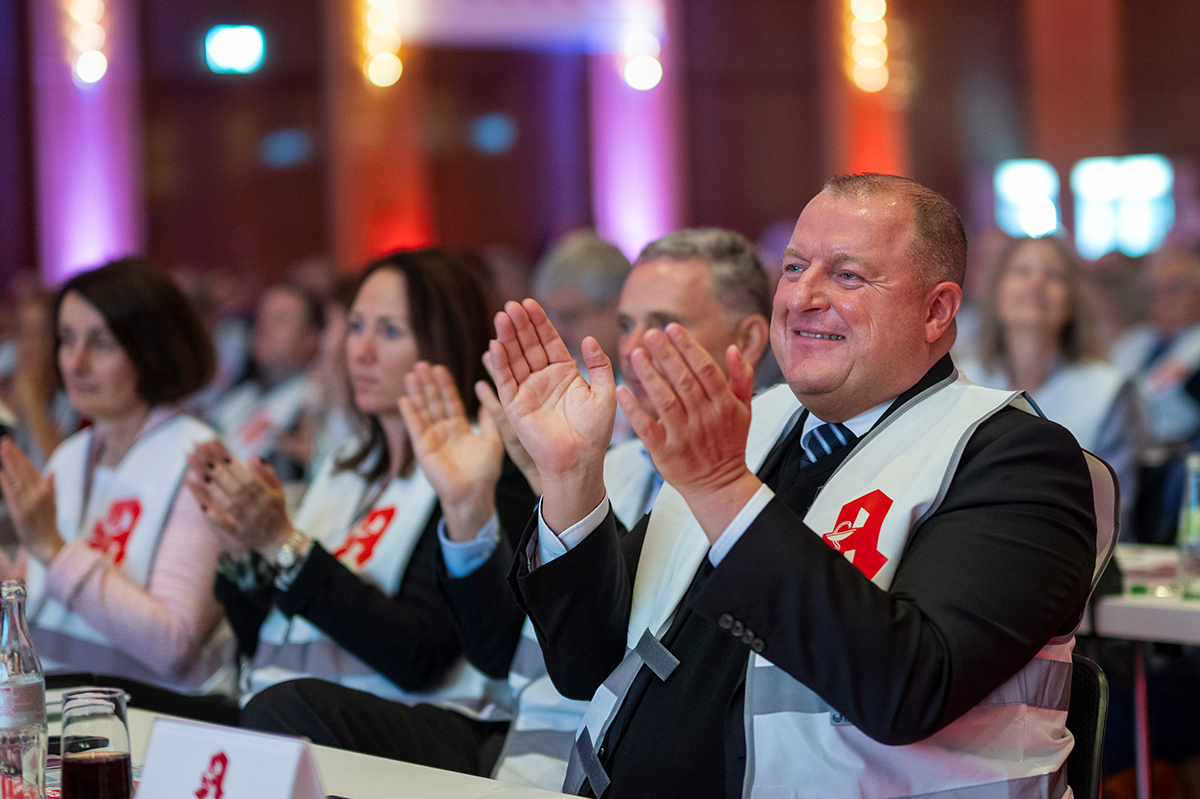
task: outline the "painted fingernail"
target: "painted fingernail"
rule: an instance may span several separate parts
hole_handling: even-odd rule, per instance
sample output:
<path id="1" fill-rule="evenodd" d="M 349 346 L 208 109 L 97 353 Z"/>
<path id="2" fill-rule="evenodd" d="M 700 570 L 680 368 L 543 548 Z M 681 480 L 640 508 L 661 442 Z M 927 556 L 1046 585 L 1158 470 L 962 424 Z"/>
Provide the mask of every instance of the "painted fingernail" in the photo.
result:
<path id="1" fill-rule="evenodd" d="M 231 464 L 231 459 L 229 456 L 225 456 L 223 459 L 224 464 L 227 465 Z"/>
<path id="2" fill-rule="evenodd" d="M 209 470 L 213 469 L 215 465 L 213 462 L 206 462 L 206 465 Z"/>
<path id="3" fill-rule="evenodd" d="M 202 503 L 200 505 L 202 512 L 207 513 L 208 509 L 206 505 Z"/>
<path id="4" fill-rule="evenodd" d="M 207 475 L 204 475 L 203 479 L 205 483 L 211 483 L 212 479 L 211 475 L 205 474 Z"/>

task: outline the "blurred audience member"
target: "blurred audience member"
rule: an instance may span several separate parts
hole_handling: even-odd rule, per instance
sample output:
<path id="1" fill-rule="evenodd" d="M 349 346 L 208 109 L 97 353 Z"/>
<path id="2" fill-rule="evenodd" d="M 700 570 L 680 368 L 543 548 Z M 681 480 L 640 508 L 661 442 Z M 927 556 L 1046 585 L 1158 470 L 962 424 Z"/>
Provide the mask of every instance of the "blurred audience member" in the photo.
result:
<path id="1" fill-rule="evenodd" d="M 177 411 L 176 404 L 209 380 L 214 368 L 213 346 L 198 314 L 173 282 L 145 261 L 127 258 L 70 278 L 55 300 L 57 362 L 72 407 L 92 425 L 66 439 L 52 454 L 42 475 L 12 439 L 0 439 L 0 481 L 22 548 L 15 570 L 26 572 L 32 636 L 45 669 L 83 671 L 152 684 L 195 695 L 233 689 L 233 641 L 211 589 L 221 545 L 189 492 L 180 491 L 190 447 L 213 436 L 212 429 Z M 135 704 L 147 707 L 140 687 L 130 688 Z"/>
<path id="2" fill-rule="evenodd" d="M 339 280 L 338 270 L 333 260 L 326 255 L 312 255 L 296 262 L 287 269 L 286 283 L 300 287 L 323 301 L 328 301 L 332 298 Z"/>
<path id="3" fill-rule="evenodd" d="M 587 379 L 587 369 L 582 359 L 581 342 L 588 336 L 593 336 L 613 363 L 614 371 L 619 380 L 618 352 L 620 332 L 617 320 L 617 305 L 624 282 L 631 269 L 630 261 L 616 246 L 602 239 L 593 231 L 581 230 L 565 235 L 542 258 L 533 279 L 533 297 L 539 301 L 551 322 L 559 332 L 580 372 Z M 618 412 L 612 438 L 613 443 L 630 439 L 634 432 L 622 413 Z"/>
<path id="4" fill-rule="evenodd" d="M 766 228 L 759 237 L 757 244 L 759 260 L 768 278 L 769 297 L 773 297 L 778 283 L 782 275 L 783 252 L 788 246 L 796 221 L 790 218 L 776 221 Z M 762 362 L 756 374 L 755 391 L 761 391 L 783 381 L 783 376 L 772 350 L 768 347 Z"/>
<path id="5" fill-rule="evenodd" d="M 39 470 L 47 458 L 69 434 L 75 431 L 79 424 L 79 419 L 62 387 L 55 356 L 54 294 L 40 290 L 22 302 L 17 313 L 16 333 L 17 361 L 8 395 L 10 404 L 17 417 L 17 425 L 13 435 L 16 442 Z"/>
<path id="6" fill-rule="evenodd" d="M 1200 369 L 1200 255 L 1185 249 L 1164 249 L 1148 257 L 1146 267 L 1150 304 L 1150 323 L 1133 328 L 1114 345 L 1111 356 L 1114 363 L 1138 379 L 1145 406 L 1149 444 L 1146 453 L 1136 511 L 1138 537 L 1147 542 L 1169 542 L 1173 540 L 1176 520 L 1168 508 L 1177 506 L 1178 498 L 1170 495 L 1165 485 L 1174 466 L 1200 431 L 1200 402 L 1186 392 L 1186 384 Z"/>
<path id="7" fill-rule="evenodd" d="M 1159 461 L 1178 450 L 1200 430 L 1200 403 L 1188 396 L 1183 385 L 1200 367 L 1200 256 L 1186 249 L 1161 250 L 1148 258 L 1146 275 L 1148 282 L 1150 305 L 1150 323 L 1132 328 L 1115 345 L 1112 352 L 1113 362 L 1140 379 L 1147 406 L 1147 420 L 1152 445 L 1158 448 Z"/>
<path id="8" fill-rule="evenodd" d="M 630 261 L 616 246 L 602 239 L 592 231 L 576 231 L 560 239 L 541 260 L 534 276 L 533 293 L 562 337 L 583 375 L 588 371 L 582 364 L 580 345 L 585 336 L 593 336 L 615 364 L 620 332 L 617 324 L 616 309 L 623 284 L 631 269 Z"/>
<path id="9" fill-rule="evenodd" d="M 317 427 L 316 410 L 318 399 L 308 371 L 317 358 L 325 325 L 325 303 L 309 290 L 293 284 L 276 284 L 263 295 L 253 329 L 253 365 L 249 376 L 216 402 L 209 415 L 234 456 L 243 460 L 258 456 L 270 464 L 285 482 L 303 481 L 306 477 Z"/>
<path id="10" fill-rule="evenodd" d="M 361 275 L 340 276 L 336 281 L 330 298 L 326 303 L 326 324 L 322 334 L 318 357 L 310 370 L 311 380 L 316 392 L 316 405 L 319 415 L 313 447 L 312 463 L 320 462 L 339 445 L 358 434 L 366 423 L 354 405 L 346 356 L 346 339 L 348 327 L 348 314 L 362 281 Z"/>
<path id="11" fill-rule="evenodd" d="M 980 235 L 971 237 L 963 288 L 963 304 L 955 318 L 956 337 L 951 353 L 956 362 L 975 358 L 979 334 L 982 296 L 990 282 L 991 275 L 1001 253 L 1013 239 L 997 228 L 992 228 Z"/>
<path id="12" fill-rule="evenodd" d="M 242 310 L 225 307 L 218 300 L 216 285 L 221 282 L 219 270 L 213 272 L 182 266 L 172 270 L 170 274 L 200 314 L 212 337 L 217 359 L 217 368 L 214 377 L 207 385 L 188 400 L 187 408 L 198 416 L 206 417 L 212 405 L 246 375 L 249 365 L 250 314 Z"/>
<path id="13" fill-rule="evenodd" d="M 1120 370 L 1103 359 L 1094 327 L 1094 317 L 1082 264 L 1063 240 L 1049 237 L 1013 239 L 999 255 L 981 295 L 977 358 L 960 361 L 960 369 L 971 381 L 992 388 L 1028 391 L 1044 414 L 1069 429 L 1081 446 L 1105 459 L 1116 471 L 1126 503 L 1123 522 L 1131 519 L 1143 441 L 1142 414 L 1135 384 Z M 1132 528 L 1123 523 L 1122 535 L 1132 537 Z"/>
<path id="14" fill-rule="evenodd" d="M 17 368 L 18 349 L 17 340 L 19 324 L 19 312 L 26 302 L 45 290 L 36 271 L 31 269 L 24 269 L 11 276 L 6 287 L 5 297 L 7 301 L 0 304 L 0 381 L 11 381 Z"/>
<path id="15" fill-rule="evenodd" d="M 1111 352 L 1115 344 L 1133 329 L 1147 321 L 1149 314 L 1147 290 L 1143 277 L 1143 261 L 1114 250 L 1096 260 L 1088 271 L 1091 279 L 1097 312 L 1097 326 L 1099 339 L 1106 352 Z"/>

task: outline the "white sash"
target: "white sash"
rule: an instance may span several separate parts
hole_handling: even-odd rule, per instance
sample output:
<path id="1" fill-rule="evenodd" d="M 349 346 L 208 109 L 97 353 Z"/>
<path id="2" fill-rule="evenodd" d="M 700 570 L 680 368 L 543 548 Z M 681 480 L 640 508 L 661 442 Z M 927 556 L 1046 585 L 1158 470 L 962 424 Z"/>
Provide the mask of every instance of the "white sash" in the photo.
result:
<path id="1" fill-rule="evenodd" d="M 931 739 L 905 747 L 887 747 L 836 720 L 841 717 L 807 688 L 758 654 L 752 652 L 747 674 L 747 794 L 753 796 L 811 796 L 816 785 L 836 796 L 851 791 L 864 796 L 905 796 L 981 784 L 1035 778 L 1057 771 L 1070 748 L 1063 726 L 1062 690 L 1053 691 L 1044 708 L 1029 708 L 1035 687 L 1049 683 L 1060 689 L 1069 670 L 1072 643 L 1069 639 L 1047 645 L 1036 660 L 1002 688 L 1006 701 L 986 701 Z M 941 505 L 967 442 L 981 423 L 1009 404 L 1033 411 L 1019 393 L 981 389 L 961 380 L 937 386 L 873 428 L 828 480 L 804 517 L 806 525 L 841 552 L 881 589 L 889 588 L 908 536 Z M 809 766 L 799 766 L 790 741 L 834 762 L 858 763 L 861 770 L 847 768 L 843 785 L 824 775 L 806 788 L 804 779 L 817 773 Z M 1004 715 L 1020 723 L 1021 734 L 1003 742 L 990 738 L 991 751 L 977 744 Z"/>
<path id="2" fill-rule="evenodd" d="M 294 427 L 306 404 L 309 394 L 306 374 L 302 373 L 263 393 L 257 384 L 249 383 L 237 388 L 213 410 L 213 420 L 220 430 L 230 452 L 236 457 L 243 460 L 255 455 L 262 455 L 268 451 L 279 434 Z"/>
<path id="3" fill-rule="evenodd" d="M 1200 324 L 1181 332 L 1165 354 L 1145 373 L 1143 369 L 1144 363 L 1158 336 L 1152 327 L 1146 326 L 1133 330 L 1113 348 L 1113 362 L 1131 376 L 1138 379 L 1147 416 L 1146 422 L 1154 444 L 1173 445 L 1194 435 L 1200 422 L 1200 405 L 1183 390 L 1183 383 L 1200 365 Z"/>
<path id="4" fill-rule="evenodd" d="M 84 511 L 83 504 L 89 481 L 88 469 L 93 437 L 91 428 L 78 432 L 64 441 L 51 457 L 43 472 L 55 474 L 58 531 L 66 542 L 87 538 L 93 547 L 105 551 L 130 579 L 147 589 L 161 536 L 172 510 L 187 467 L 185 456 L 195 444 L 214 439 L 214 431 L 188 415 L 173 415 L 140 435 L 101 490 L 92 490 Z M 104 669 L 106 665 L 119 671 L 120 675 L 168 686 L 167 679 L 139 666 L 131 657 L 102 652 L 113 649 L 107 638 L 83 618 L 45 593 L 46 568 L 30 558 L 26 570 L 31 624 L 35 637 L 50 635 L 66 647 L 105 662 L 57 662 L 49 656 L 42 657 L 46 668 Z M 221 623 L 211 635 L 201 661 L 212 669 L 231 665 L 222 653 L 229 640 L 229 628 Z M 219 690 L 232 673 L 205 685 L 211 674 L 193 674 L 181 684 L 172 686 L 182 690 Z M 85 643 L 68 646 L 71 640 Z"/>
<path id="5" fill-rule="evenodd" d="M 679 492 L 665 483 L 654 504 L 640 558 L 633 590 L 631 615 L 628 630 L 627 647 L 634 649 L 644 632 L 649 629 L 657 637 L 665 633 L 675 610 L 708 552 L 710 543 Z M 754 399 L 746 452 L 747 468 L 756 473 L 776 441 L 795 421 L 801 406 L 791 389 L 784 383 L 768 390 Z"/>
<path id="6" fill-rule="evenodd" d="M 360 578 L 392 596 L 398 591 L 410 558 L 432 514 L 438 497 L 419 468 L 409 477 L 392 479 L 366 511 L 361 510 L 372 488 L 355 470 L 338 470 L 335 463 L 359 445 L 349 441 L 326 458 L 304 498 L 295 518 L 295 527 L 323 545 Z M 281 681 L 307 676 L 321 678 L 399 701 L 439 701 L 469 714 L 490 717 L 507 714 L 507 696 L 494 697 L 496 685 L 463 660 L 452 668 L 436 689 L 418 694 L 406 692 L 341 647 L 317 627 L 298 615 L 289 618 L 274 607 L 261 627 L 258 651 L 248 678 L 249 695 Z"/>
<path id="7" fill-rule="evenodd" d="M 1166 353 L 1144 377 L 1147 389 L 1155 394 L 1177 386 L 1200 366 L 1200 326 L 1196 326 L 1180 334 L 1168 349 Z"/>

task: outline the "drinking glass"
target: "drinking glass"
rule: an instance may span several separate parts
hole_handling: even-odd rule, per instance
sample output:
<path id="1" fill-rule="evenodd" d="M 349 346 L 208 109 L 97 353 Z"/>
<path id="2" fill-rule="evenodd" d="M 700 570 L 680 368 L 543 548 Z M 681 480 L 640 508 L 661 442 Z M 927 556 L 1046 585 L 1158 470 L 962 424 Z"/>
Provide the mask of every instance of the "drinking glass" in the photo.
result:
<path id="1" fill-rule="evenodd" d="M 126 717 L 126 697 L 123 689 L 91 688 L 66 693 L 63 699 L 62 722 L 62 760 L 61 787 L 63 799 L 130 799 L 132 792 L 132 772 L 129 739 Z"/>

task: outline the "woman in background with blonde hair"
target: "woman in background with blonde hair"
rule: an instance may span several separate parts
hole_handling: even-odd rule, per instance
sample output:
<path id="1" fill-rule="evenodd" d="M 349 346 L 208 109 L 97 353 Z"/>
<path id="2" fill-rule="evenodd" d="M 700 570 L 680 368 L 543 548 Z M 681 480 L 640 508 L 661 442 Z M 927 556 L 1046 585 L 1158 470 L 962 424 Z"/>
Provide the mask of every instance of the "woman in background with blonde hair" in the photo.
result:
<path id="1" fill-rule="evenodd" d="M 959 366 L 969 379 L 983 386 L 1027 391 L 1048 418 L 1066 427 L 1084 448 L 1105 459 L 1117 473 L 1124 498 L 1136 495 L 1137 468 L 1143 441 L 1142 415 L 1135 386 L 1122 372 L 1104 359 L 1095 327 L 1094 313 L 1083 266 L 1065 242 L 1055 237 L 1014 239 L 1002 250 L 992 270 L 982 298 L 976 360 L 964 360 Z M 1123 523 L 1122 539 L 1131 538 L 1132 531 Z M 1123 510 L 1123 522 L 1130 515 Z"/>

